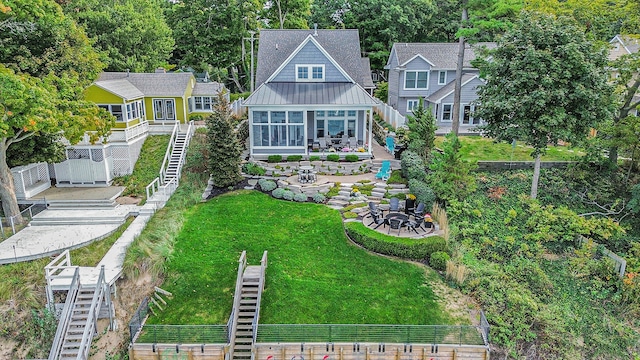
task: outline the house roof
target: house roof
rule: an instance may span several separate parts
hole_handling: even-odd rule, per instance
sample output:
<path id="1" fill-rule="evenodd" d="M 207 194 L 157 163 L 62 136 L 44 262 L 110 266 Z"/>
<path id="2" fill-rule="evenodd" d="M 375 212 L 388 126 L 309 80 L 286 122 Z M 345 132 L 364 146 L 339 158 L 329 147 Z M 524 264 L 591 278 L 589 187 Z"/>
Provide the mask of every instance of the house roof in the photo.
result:
<path id="1" fill-rule="evenodd" d="M 246 106 L 265 105 L 375 105 L 379 102 L 368 94 L 360 85 L 351 83 L 310 83 L 275 82 L 263 84 L 242 103 Z"/>
<path id="2" fill-rule="evenodd" d="M 369 68 L 362 68 L 369 64 L 361 60 L 359 37 L 358 30 L 352 29 L 345 30 L 318 30 L 314 38 L 317 42 L 338 64 L 352 79 L 365 88 L 374 88 Z M 257 59 L 256 82 L 258 86 L 266 81 L 289 57 L 309 35 L 314 35 L 314 30 L 286 30 L 262 29 L 260 34 Z"/>
<path id="3" fill-rule="evenodd" d="M 224 85 L 220 83 L 216 82 L 197 82 L 194 87 L 192 93 L 193 96 L 211 95 L 215 95 L 224 89 Z"/>
<path id="4" fill-rule="evenodd" d="M 187 72 L 183 73 L 138 73 L 116 72 L 103 72 L 97 82 L 111 80 L 126 80 L 146 96 L 180 97 L 184 95 L 187 88 L 190 84 L 193 75 Z"/>
<path id="5" fill-rule="evenodd" d="M 119 80 L 111 80 L 99 81 L 95 82 L 95 85 L 122 98 L 126 100 L 131 100 L 144 97 L 144 95 L 141 91 L 128 81 L 125 79 L 121 79 Z"/>
<path id="6" fill-rule="evenodd" d="M 454 92 L 455 88 L 455 81 L 452 81 L 426 98 L 427 101 L 433 103 L 438 103 L 444 98 Z M 462 87 L 463 87 L 473 79 L 478 77 L 478 74 L 473 74 L 463 73 L 461 81 Z"/>
<path id="7" fill-rule="evenodd" d="M 430 62 L 435 69 L 444 69 L 451 70 L 456 69 L 459 43 L 395 43 L 392 48 L 392 52 L 395 51 L 400 66 L 404 65 L 415 57 L 419 56 Z M 475 59 L 476 55 L 474 49 L 485 46 L 491 49 L 498 45 L 493 42 L 484 42 L 486 43 L 466 44 L 464 61 L 463 66 L 466 68 L 473 68 L 471 61 Z"/>
<path id="8" fill-rule="evenodd" d="M 609 53 L 609 59 L 614 60 L 623 55 L 625 55 L 640 52 L 640 40 L 636 34 L 636 36 L 622 35 L 617 35 L 609 42 L 613 46 Z"/>

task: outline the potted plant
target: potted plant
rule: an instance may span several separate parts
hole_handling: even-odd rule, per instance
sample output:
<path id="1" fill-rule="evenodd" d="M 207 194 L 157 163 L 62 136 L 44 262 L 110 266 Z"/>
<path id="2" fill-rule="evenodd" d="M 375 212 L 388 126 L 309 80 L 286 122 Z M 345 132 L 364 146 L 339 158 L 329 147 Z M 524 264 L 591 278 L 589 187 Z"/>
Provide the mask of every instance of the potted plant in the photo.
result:
<path id="1" fill-rule="evenodd" d="M 408 194 L 405 201 L 405 213 L 409 214 L 410 213 L 415 209 L 416 196 L 413 194 Z"/>

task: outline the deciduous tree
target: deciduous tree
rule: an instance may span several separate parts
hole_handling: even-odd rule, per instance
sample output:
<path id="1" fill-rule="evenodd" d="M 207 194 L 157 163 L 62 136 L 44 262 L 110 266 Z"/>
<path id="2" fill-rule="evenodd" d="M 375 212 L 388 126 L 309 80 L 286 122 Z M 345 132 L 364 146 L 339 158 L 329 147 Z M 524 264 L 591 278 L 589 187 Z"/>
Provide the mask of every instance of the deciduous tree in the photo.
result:
<path id="1" fill-rule="evenodd" d="M 311 7 L 310 0 L 269 0 L 265 7 L 264 16 L 268 21 L 269 27 L 283 29 L 305 29 L 309 28 L 307 21 L 310 15 L 310 9 Z"/>
<path id="2" fill-rule="evenodd" d="M 607 54 L 606 48 L 598 46 L 586 38 L 584 31 L 567 18 L 556 18 L 548 15 L 524 13 L 514 27 L 498 42 L 499 46 L 490 53 L 490 58 L 480 65 L 481 75 L 487 83 L 479 89 L 478 107 L 475 115 L 488 122 L 483 129 L 487 135 L 501 141 L 519 140 L 533 147 L 532 155 L 535 159 L 534 174 L 530 197 L 536 198 L 540 166 L 540 158 L 548 144 L 556 144 L 560 141 L 575 142 L 584 139 L 591 128 L 599 121 L 605 121 L 612 117 L 611 91 L 606 70 Z"/>
<path id="3" fill-rule="evenodd" d="M 475 177 L 470 173 L 478 166 L 474 163 L 462 160 L 460 150 L 462 146 L 457 136 L 452 132 L 447 135 L 443 144 L 443 153 L 433 151 L 433 159 L 429 167 L 431 171 L 427 176 L 427 182 L 432 187 L 438 198 L 448 202 L 455 200 L 459 201 L 475 191 L 476 187 Z"/>

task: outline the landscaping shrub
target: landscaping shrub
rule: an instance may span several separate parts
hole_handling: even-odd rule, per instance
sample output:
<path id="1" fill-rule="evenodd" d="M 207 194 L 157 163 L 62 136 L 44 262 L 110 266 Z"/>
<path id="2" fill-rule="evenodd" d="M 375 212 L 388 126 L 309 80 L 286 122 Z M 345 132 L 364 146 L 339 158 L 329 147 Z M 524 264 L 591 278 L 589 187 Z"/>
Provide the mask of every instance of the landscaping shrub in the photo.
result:
<path id="1" fill-rule="evenodd" d="M 426 181 L 427 175 L 425 169 L 426 168 L 421 165 L 413 165 L 415 166 L 411 166 L 407 169 L 408 179 L 414 179 L 422 181 Z"/>
<path id="2" fill-rule="evenodd" d="M 274 163 L 281 162 L 282 160 L 282 155 L 269 155 L 267 161 L 270 163 Z"/>
<path id="3" fill-rule="evenodd" d="M 359 157 L 358 156 L 353 154 L 350 154 L 345 156 L 345 160 L 348 162 L 355 162 L 359 161 Z"/>
<path id="4" fill-rule="evenodd" d="M 429 262 L 429 266 L 436 270 L 443 271 L 446 269 L 446 265 L 450 258 L 449 254 L 443 251 L 436 251 L 438 252 L 434 252 L 430 255 Z"/>
<path id="5" fill-rule="evenodd" d="M 257 175 L 261 176 L 266 174 L 266 170 L 260 166 L 253 163 L 247 163 L 243 164 L 242 171 L 246 174 L 253 175 Z"/>
<path id="6" fill-rule="evenodd" d="M 278 199 L 282 199 L 284 197 L 284 193 L 288 190 L 286 190 L 282 188 L 278 188 L 272 191 L 272 196 Z"/>
<path id="7" fill-rule="evenodd" d="M 307 200 L 307 195 L 303 193 L 299 193 L 294 195 L 294 201 L 299 202 L 306 202 Z"/>
<path id="8" fill-rule="evenodd" d="M 354 219 L 358 217 L 358 214 L 351 211 L 345 211 L 347 212 L 343 212 L 343 217 L 346 219 Z"/>
<path id="9" fill-rule="evenodd" d="M 262 191 L 267 192 L 269 192 L 275 189 L 276 189 L 277 185 L 273 180 L 264 179 L 260 179 L 258 182 L 259 185 Z"/>
<path id="10" fill-rule="evenodd" d="M 401 200 L 405 200 L 406 198 L 406 194 L 402 193 L 396 193 L 398 194 L 389 195 L 388 198 L 397 198 Z"/>
<path id="11" fill-rule="evenodd" d="M 285 200 L 292 201 L 294 197 L 294 195 L 293 191 L 289 190 L 285 190 L 282 194 L 282 198 Z"/>
<path id="12" fill-rule="evenodd" d="M 312 196 L 314 202 L 317 203 L 324 203 L 326 199 L 325 195 L 322 195 L 324 194 L 318 192 Z"/>
<path id="13" fill-rule="evenodd" d="M 432 190 L 427 183 L 420 180 L 415 179 L 411 179 L 409 182 L 409 186 L 410 192 L 416 196 L 416 204 L 422 203 L 421 202 L 425 204 L 426 209 L 431 209 L 436 198 L 435 194 Z"/>
<path id="14" fill-rule="evenodd" d="M 387 184 L 405 184 L 405 186 L 408 182 L 407 179 L 402 176 L 402 171 L 400 170 L 393 170 L 391 174 L 391 175 L 387 181 Z"/>
<path id="15" fill-rule="evenodd" d="M 297 162 L 301 160 L 302 160 L 302 155 L 290 155 L 287 157 L 287 161 L 290 162 Z"/>
<path id="16" fill-rule="evenodd" d="M 331 154 L 327 155 L 327 161 L 332 161 L 337 162 L 341 159 L 340 158 L 338 154 Z"/>
<path id="17" fill-rule="evenodd" d="M 406 179 L 411 179 L 409 170 L 410 168 L 418 169 L 422 169 L 424 172 L 425 165 L 423 159 L 417 153 L 407 150 L 402 153 L 401 158 L 401 162 L 402 174 Z"/>
<path id="18" fill-rule="evenodd" d="M 309 157 L 309 161 L 319 161 L 321 159 L 320 156 L 314 155 Z"/>
<path id="19" fill-rule="evenodd" d="M 245 99 L 249 97 L 251 93 L 252 92 L 245 92 L 241 93 L 230 93 L 229 96 L 230 100 L 228 101 L 233 102 L 238 99 L 241 98 Z"/>
<path id="20" fill-rule="evenodd" d="M 416 260 L 428 259 L 431 254 L 438 251 L 447 251 L 447 246 L 446 241 L 441 237 L 435 236 L 419 239 L 411 239 L 395 237 L 383 234 L 368 228 L 360 222 L 350 222 L 345 224 L 345 228 L 349 237 L 356 243 L 371 251 L 381 254 Z"/>

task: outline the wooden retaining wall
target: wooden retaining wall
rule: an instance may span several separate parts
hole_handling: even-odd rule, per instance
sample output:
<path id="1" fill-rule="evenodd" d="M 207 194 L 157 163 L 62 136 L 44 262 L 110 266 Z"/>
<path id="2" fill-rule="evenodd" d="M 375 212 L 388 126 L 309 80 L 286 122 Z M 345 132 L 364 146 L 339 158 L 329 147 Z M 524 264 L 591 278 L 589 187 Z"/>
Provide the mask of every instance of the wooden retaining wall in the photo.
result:
<path id="1" fill-rule="evenodd" d="M 459 345 L 421 345 L 357 343 L 350 343 L 320 344 L 316 343 L 294 344 L 258 343 L 255 347 L 255 360 L 455 360 L 459 359 L 474 360 L 489 360 L 489 351 L 487 346 Z"/>
<path id="2" fill-rule="evenodd" d="M 132 360 L 224 360 L 226 352 L 226 345 L 216 344 L 209 345 L 197 344 L 133 344 L 129 349 L 129 359 Z"/>
<path id="3" fill-rule="evenodd" d="M 336 343 L 332 344 L 320 343 L 289 343 L 285 344 L 273 343 L 259 343 L 254 346 L 255 360 L 488 360 L 490 356 L 488 346 L 476 345 L 421 345 L 357 343 Z M 171 344 L 133 344 L 129 351 L 130 360 L 224 360 L 227 350 L 226 346 L 218 344 L 214 345 L 186 344 L 179 345 Z"/>

